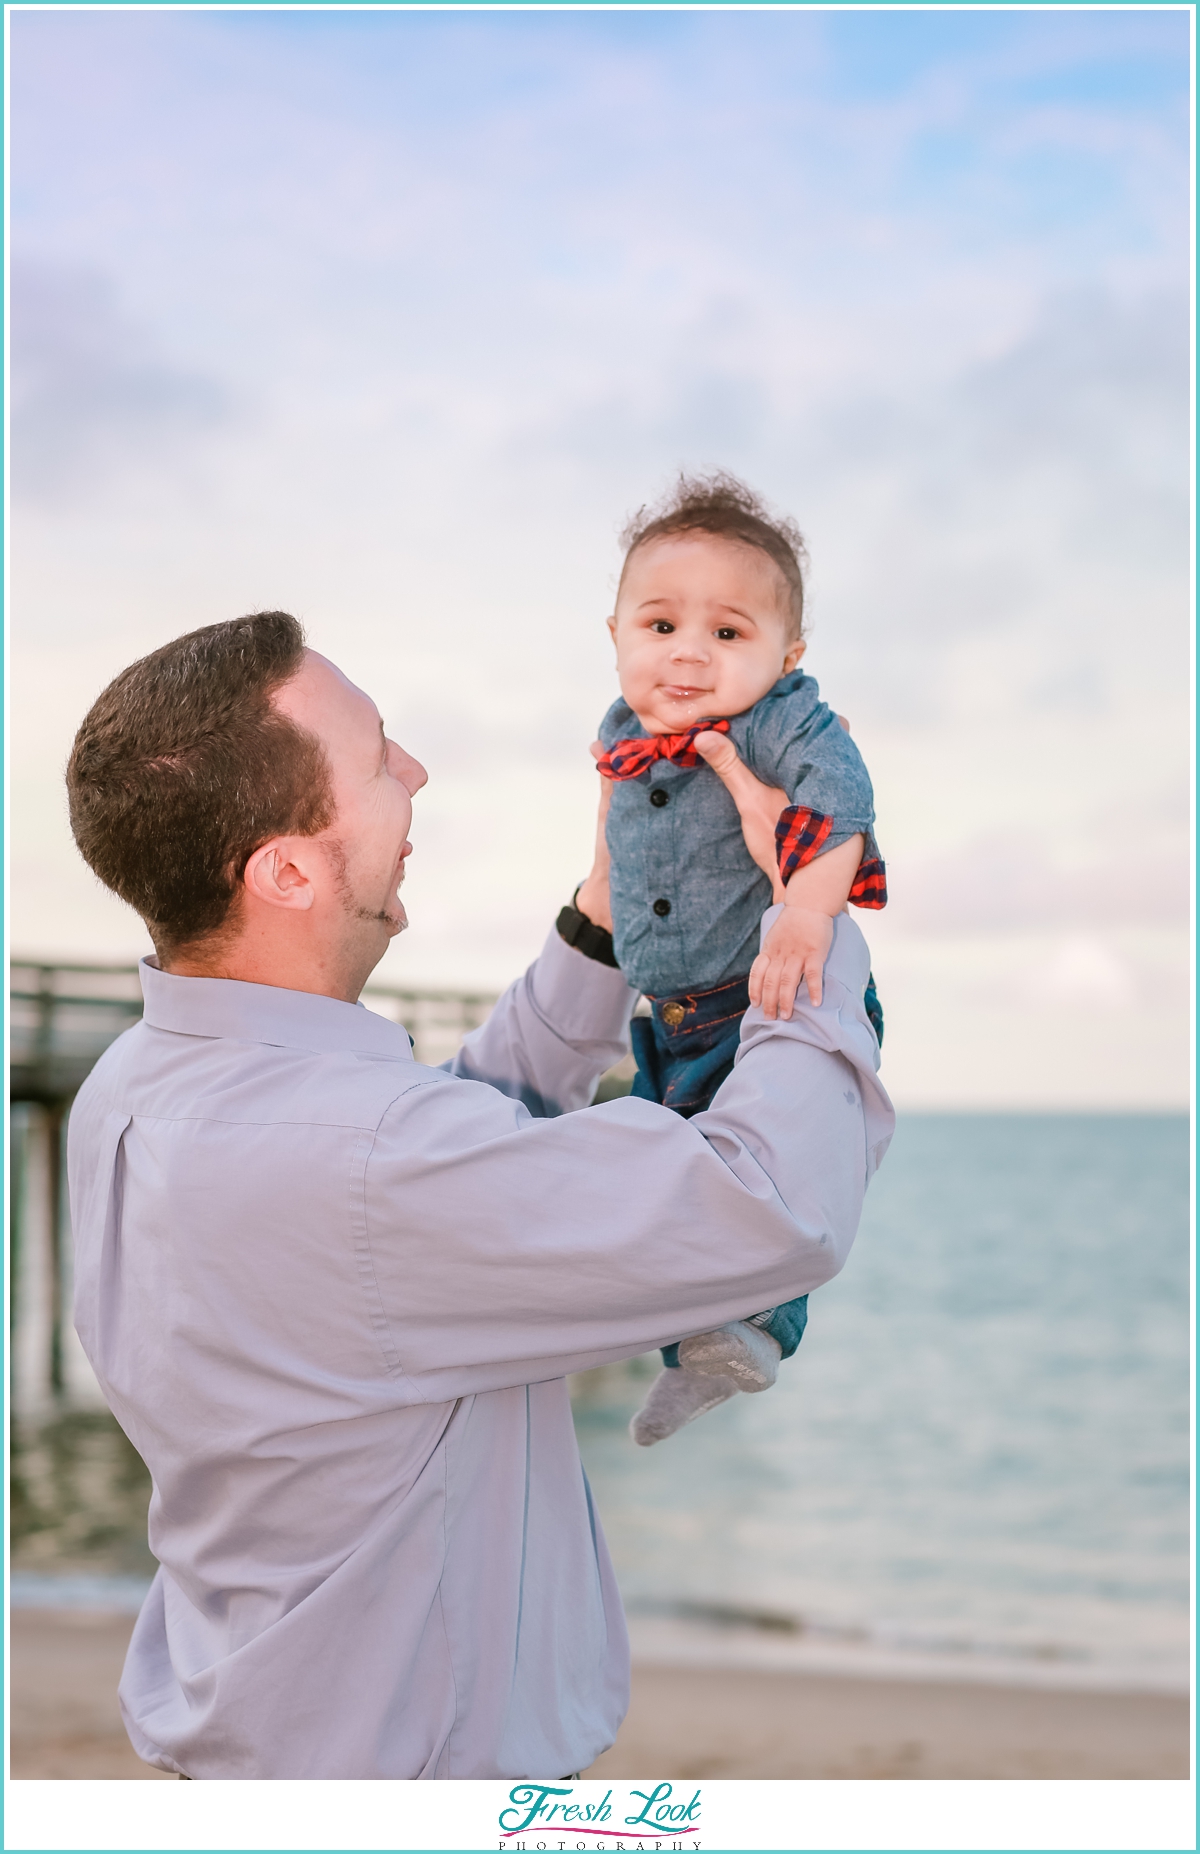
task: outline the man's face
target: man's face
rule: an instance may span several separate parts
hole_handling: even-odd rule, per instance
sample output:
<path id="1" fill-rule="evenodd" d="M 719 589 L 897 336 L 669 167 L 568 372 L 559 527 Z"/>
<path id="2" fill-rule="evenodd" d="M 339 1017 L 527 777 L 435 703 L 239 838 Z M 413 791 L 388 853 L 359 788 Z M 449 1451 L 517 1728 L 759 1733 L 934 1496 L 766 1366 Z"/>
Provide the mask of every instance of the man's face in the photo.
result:
<path id="1" fill-rule="evenodd" d="M 701 718 L 737 715 L 752 706 L 799 660 L 805 646 L 789 638 L 783 610 L 787 589 L 776 565 L 758 549 L 701 533 L 664 537 L 637 549 L 627 565 L 614 618 L 609 621 L 615 641 L 622 695 L 651 734 L 680 732 Z"/>
<path id="2" fill-rule="evenodd" d="M 425 768 L 385 735 L 377 706 L 329 661 L 309 649 L 299 674 L 275 693 L 272 705 L 322 740 L 331 770 L 335 811 L 333 822 L 319 840 L 327 852 L 332 888 L 345 915 L 346 936 L 374 965 L 388 941 L 408 924 L 398 892 L 412 846 L 408 840 L 413 796 L 427 781 Z"/>

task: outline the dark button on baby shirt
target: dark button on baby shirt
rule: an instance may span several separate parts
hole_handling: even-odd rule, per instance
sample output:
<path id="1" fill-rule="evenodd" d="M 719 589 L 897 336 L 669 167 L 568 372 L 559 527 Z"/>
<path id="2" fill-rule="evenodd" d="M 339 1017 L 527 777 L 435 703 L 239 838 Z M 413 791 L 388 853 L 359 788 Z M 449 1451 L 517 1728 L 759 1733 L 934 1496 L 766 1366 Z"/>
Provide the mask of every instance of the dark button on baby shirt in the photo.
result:
<path id="1" fill-rule="evenodd" d="M 658 898 L 652 903 L 654 913 L 660 917 L 665 917 L 671 912 L 671 901 L 665 898 Z"/>
<path id="2" fill-rule="evenodd" d="M 667 804 L 670 796 L 664 787 L 656 786 L 651 789 L 649 796 L 651 804 L 656 807 L 661 807 Z"/>

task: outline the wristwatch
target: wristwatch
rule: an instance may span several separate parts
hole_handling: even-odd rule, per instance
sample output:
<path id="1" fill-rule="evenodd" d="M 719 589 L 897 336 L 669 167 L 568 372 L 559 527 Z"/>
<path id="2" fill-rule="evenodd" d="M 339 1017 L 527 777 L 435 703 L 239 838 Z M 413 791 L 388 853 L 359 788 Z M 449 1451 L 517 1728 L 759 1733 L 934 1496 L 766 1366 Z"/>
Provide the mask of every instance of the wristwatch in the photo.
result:
<path id="1" fill-rule="evenodd" d="M 587 957 L 607 966 L 616 968 L 618 963 L 615 957 L 612 933 L 589 920 L 572 902 L 560 911 L 556 924 L 559 935 L 570 945 Z"/>

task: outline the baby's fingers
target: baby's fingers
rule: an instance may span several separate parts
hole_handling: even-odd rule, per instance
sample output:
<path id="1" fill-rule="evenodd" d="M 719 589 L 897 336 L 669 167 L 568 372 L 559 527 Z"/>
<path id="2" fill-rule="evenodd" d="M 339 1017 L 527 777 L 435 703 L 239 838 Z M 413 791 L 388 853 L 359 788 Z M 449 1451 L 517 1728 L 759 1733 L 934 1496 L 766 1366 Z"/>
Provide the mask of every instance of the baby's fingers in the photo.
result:
<path id="1" fill-rule="evenodd" d="M 748 979 L 748 988 L 751 1005 L 761 1005 L 762 1001 L 764 979 L 769 969 L 770 963 L 769 955 L 761 951 L 753 963 Z"/>
<path id="2" fill-rule="evenodd" d="M 803 970 L 803 959 L 794 954 L 787 954 L 773 958 L 763 983 L 762 1007 L 766 1016 L 772 1020 L 778 1017 L 786 1021 L 791 1018 L 795 995 Z"/>
<path id="3" fill-rule="evenodd" d="M 782 962 L 779 977 L 779 1014 L 785 1021 L 789 1021 L 793 1014 L 796 995 L 801 982 L 805 974 L 806 963 L 804 955 L 792 954 Z"/>
<path id="4" fill-rule="evenodd" d="M 822 998 L 823 962 L 819 956 L 814 954 L 808 957 L 804 972 L 810 999 L 814 1006 L 819 1006 Z"/>
<path id="5" fill-rule="evenodd" d="M 781 979 L 784 961 L 778 953 L 773 954 L 765 948 L 756 962 L 756 967 L 761 967 L 755 988 L 754 983 L 754 967 L 751 976 L 752 981 L 751 990 L 752 1002 L 758 1002 L 767 1020 L 774 1020 L 779 1013 L 781 1001 L 784 994 Z M 753 994 L 756 988 L 758 993 L 757 999 Z"/>

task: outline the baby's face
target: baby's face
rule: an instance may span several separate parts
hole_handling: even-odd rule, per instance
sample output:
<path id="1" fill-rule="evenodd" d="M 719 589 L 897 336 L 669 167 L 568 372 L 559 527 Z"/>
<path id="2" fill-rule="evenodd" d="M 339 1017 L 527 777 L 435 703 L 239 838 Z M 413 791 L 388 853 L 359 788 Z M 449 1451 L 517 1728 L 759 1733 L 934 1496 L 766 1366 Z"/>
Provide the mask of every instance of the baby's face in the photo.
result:
<path id="1" fill-rule="evenodd" d="M 637 550 L 629 562 L 610 628 L 614 636 L 622 695 L 649 734 L 679 733 L 701 718 L 737 715 L 750 707 L 799 662 L 805 645 L 789 638 L 785 615 L 787 587 L 776 565 L 759 549 L 700 533 L 664 537 Z"/>

